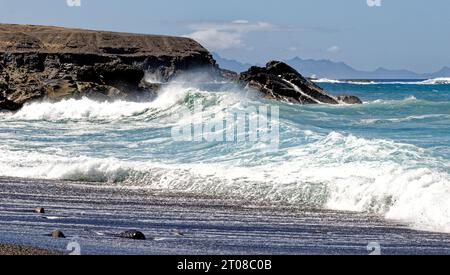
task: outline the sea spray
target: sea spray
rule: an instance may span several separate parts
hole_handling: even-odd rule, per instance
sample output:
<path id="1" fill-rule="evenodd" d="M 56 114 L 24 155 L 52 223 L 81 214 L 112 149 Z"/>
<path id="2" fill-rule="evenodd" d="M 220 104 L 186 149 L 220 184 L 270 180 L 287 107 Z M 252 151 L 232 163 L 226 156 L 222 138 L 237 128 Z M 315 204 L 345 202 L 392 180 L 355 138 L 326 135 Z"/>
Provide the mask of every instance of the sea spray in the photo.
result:
<path id="1" fill-rule="evenodd" d="M 204 107 L 202 101 L 196 101 L 192 111 L 187 108 L 182 109 L 177 115 L 180 119 L 185 118 L 191 118 L 185 121 L 184 125 L 177 125 L 172 127 L 171 132 L 172 139 L 177 142 L 181 141 L 188 142 L 227 142 L 231 143 L 248 141 L 254 143 L 262 142 L 266 143 L 270 146 L 270 150 L 277 150 L 279 142 L 279 107 L 267 105 L 253 106 L 248 106 L 242 109 L 234 110 L 230 110 L 224 109 L 217 113 L 203 113 Z"/>
<path id="2" fill-rule="evenodd" d="M 28 104 L 17 113 L 0 113 L 0 176 L 92 182 L 187 192 L 277 204 L 292 204 L 300 206 L 377 213 L 390 219 L 403 221 L 419 229 L 449 232 L 450 164 L 450 91 L 447 85 L 399 84 L 388 89 L 381 85 L 351 85 L 343 83 L 326 84 L 329 91 L 337 93 L 351 89 L 367 103 L 356 106 L 332 106 L 326 104 L 303 106 L 268 100 L 240 90 L 236 87 L 217 83 L 196 85 L 180 81 L 165 85 L 156 100 L 145 102 L 129 102 L 125 101 L 101 102 L 86 98 L 65 100 L 58 102 L 37 102 Z M 268 110 L 279 109 L 279 142 L 276 150 L 261 150 L 268 145 L 264 140 L 248 138 L 256 128 L 247 124 L 245 128 L 246 139 L 236 139 L 232 142 L 206 138 L 196 142 L 173 140 L 172 129 L 191 127 L 193 119 L 202 118 L 202 126 L 211 126 L 223 121 L 227 114 L 247 113 L 247 118 L 264 119 L 264 105 Z M 194 107 L 197 101 L 202 102 L 202 108 Z M 185 109 L 190 111 L 180 116 Z"/>

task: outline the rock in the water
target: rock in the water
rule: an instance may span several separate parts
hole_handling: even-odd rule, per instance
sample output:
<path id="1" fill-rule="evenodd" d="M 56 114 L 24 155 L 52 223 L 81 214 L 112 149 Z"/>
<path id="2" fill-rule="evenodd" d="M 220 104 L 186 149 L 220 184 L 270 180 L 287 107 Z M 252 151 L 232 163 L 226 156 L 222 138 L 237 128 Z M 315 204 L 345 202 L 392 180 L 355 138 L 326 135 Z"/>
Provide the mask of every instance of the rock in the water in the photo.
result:
<path id="1" fill-rule="evenodd" d="M 211 54 L 197 42 L 189 38 L 94 31 L 53 27 L 21 25 L 0 24 L 0 109 L 16 110 L 29 100 L 44 99 L 57 100 L 67 98 L 78 98 L 84 96 L 90 96 L 100 100 L 115 99 L 137 100 L 155 97 L 155 85 L 142 85 L 145 80 L 145 73 L 154 73 L 159 75 L 162 81 L 167 81 L 186 71 L 194 69 L 200 69 L 222 74 Z"/>
<path id="2" fill-rule="evenodd" d="M 42 207 L 38 207 L 34 209 L 35 214 L 36 213 L 43 214 L 45 213 L 45 209 Z"/>
<path id="3" fill-rule="evenodd" d="M 58 230 L 55 230 L 51 232 L 50 235 L 51 237 L 56 238 L 66 238 L 62 231 Z"/>
<path id="4" fill-rule="evenodd" d="M 328 94 L 321 88 L 311 81 L 307 79 L 290 66 L 280 61 L 271 61 L 264 67 L 251 67 L 248 71 L 241 73 L 239 77 L 240 81 L 248 87 L 253 88 L 265 94 L 267 98 L 275 99 L 294 103 L 307 104 L 317 104 L 321 103 L 334 104 L 339 104 L 339 101 L 334 97 Z"/>
<path id="5" fill-rule="evenodd" d="M 346 94 L 342 94 L 337 96 L 338 101 L 347 104 L 363 104 L 363 102 L 358 97 L 351 95 Z"/>
<path id="6" fill-rule="evenodd" d="M 146 240 L 146 239 L 145 235 L 141 232 L 136 230 L 129 230 L 124 232 L 123 232 L 119 234 L 119 237 L 124 238 L 136 240 Z"/>

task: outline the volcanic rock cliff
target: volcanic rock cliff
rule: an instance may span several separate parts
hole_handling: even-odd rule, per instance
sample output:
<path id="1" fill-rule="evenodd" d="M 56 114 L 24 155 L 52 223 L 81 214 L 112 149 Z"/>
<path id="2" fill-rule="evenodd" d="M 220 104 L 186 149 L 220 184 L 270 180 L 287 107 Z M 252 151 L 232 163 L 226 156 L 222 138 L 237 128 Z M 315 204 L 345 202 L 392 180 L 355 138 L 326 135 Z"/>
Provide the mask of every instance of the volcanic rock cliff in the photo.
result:
<path id="1" fill-rule="evenodd" d="M 362 103 L 360 99 L 354 96 L 348 95 L 339 95 L 335 97 L 328 94 L 320 87 L 311 81 L 305 78 L 293 68 L 283 62 L 277 61 L 270 61 L 263 67 L 252 67 L 247 71 L 243 72 L 239 75 L 239 79 L 246 87 L 255 89 L 263 93 L 267 98 L 294 103 L 305 104 L 321 104 L 319 103 L 334 104 L 346 103 L 349 104 L 358 104 Z"/>
<path id="2" fill-rule="evenodd" d="M 216 63 L 208 51 L 192 39 L 177 37 L 133 34 L 39 26 L 0 24 L 0 109 L 16 109 L 29 100 L 42 98 L 57 99 L 69 97 L 91 96 L 102 99 L 118 98 L 131 99 L 151 96 L 156 87 L 143 81 L 145 73 L 157 75 L 160 81 L 166 81 L 185 71 L 196 69 L 208 70 L 212 72 L 219 72 Z"/>

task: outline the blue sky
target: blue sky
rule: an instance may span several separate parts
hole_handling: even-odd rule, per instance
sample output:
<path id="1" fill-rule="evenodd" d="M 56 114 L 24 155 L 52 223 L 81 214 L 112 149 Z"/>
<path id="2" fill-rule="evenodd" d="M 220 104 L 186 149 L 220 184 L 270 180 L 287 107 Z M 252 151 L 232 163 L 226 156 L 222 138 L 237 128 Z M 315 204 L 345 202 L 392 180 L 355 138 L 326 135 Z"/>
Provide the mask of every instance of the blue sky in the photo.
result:
<path id="1" fill-rule="evenodd" d="M 196 39 L 212 51 L 217 52 L 223 56 L 245 62 L 263 63 L 269 59 L 285 59 L 297 56 L 303 58 L 328 59 L 345 62 L 359 69 L 371 70 L 381 66 L 392 69 L 406 68 L 419 72 L 435 71 L 444 66 L 450 66 L 450 0 L 368 0 L 373 2 L 380 1 L 382 6 L 369 7 L 366 0 L 287 0 L 274 1 L 254 0 L 230 0 L 224 1 L 202 0 L 166 0 L 162 1 L 142 0 L 81 0 L 81 7 L 69 7 L 65 0 L 0 0 L 0 23 L 22 23 L 52 25 L 132 32 L 190 36 Z"/>

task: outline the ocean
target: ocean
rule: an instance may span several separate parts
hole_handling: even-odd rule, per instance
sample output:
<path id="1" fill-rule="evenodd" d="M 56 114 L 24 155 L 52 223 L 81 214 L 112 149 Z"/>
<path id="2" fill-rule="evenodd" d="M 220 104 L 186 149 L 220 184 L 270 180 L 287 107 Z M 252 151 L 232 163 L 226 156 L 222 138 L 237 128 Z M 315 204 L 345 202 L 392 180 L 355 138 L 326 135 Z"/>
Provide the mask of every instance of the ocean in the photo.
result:
<path id="1" fill-rule="evenodd" d="M 25 179 L 93 183 L 110 186 L 204 195 L 222 199 L 298 206 L 307 208 L 352 211 L 370 215 L 379 215 L 385 219 L 403 223 L 415 229 L 450 233 L 450 79 L 418 80 L 376 80 L 369 82 L 350 82 L 320 79 L 317 84 L 333 95 L 344 93 L 356 95 L 365 102 L 361 105 L 297 105 L 265 99 L 227 83 L 198 83 L 176 82 L 166 84 L 155 100 L 146 102 L 100 102 L 89 99 L 69 99 L 58 102 L 37 102 L 28 104 L 16 113 L 0 113 L 0 177 L 15 177 Z M 174 138 L 174 129 L 190 127 L 192 121 L 201 118 L 203 122 L 217 125 L 227 115 L 249 110 L 260 110 L 260 106 L 270 110 L 277 110 L 278 143 L 276 148 L 270 148 L 265 140 L 239 139 L 239 132 L 234 140 L 181 140 Z M 251 134 L 253 128 L 245 127 L 246 134 Z M 257 112 L 249 116 L 262 116 L 265 112 Z M 201 108 L 196 107 L 196 102 L 201 102 Z M 220 131 L 227 131 L 227 125 Z"/>

